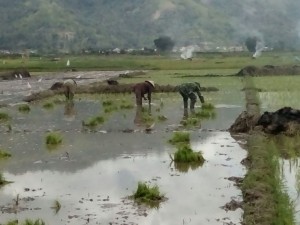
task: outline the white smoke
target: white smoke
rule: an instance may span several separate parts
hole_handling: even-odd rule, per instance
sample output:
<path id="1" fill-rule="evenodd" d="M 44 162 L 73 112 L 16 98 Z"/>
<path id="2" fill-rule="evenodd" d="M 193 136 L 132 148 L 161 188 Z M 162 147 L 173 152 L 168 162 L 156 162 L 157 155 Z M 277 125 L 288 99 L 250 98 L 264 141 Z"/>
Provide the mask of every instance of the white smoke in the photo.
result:
<path id="1" fill-rule="evenodd" d="M 256 50 L 252 57 L 255 58 L 259 57 L 260 55 L 261 57 L 262 52 L 265 48 L 264 43 L 260 41 L 259 40 L 256 44 Z"/>
<path id="2" fill-rule="evenodd" d="M 193 55 L 194 50 L 195 52 L 195 47 L 193 46 L 186 46 L 188 47 L 183 47 L 181 50 L 182 53 L 181 53 L 180 57 L 183 59 L 192 59 Z"/>

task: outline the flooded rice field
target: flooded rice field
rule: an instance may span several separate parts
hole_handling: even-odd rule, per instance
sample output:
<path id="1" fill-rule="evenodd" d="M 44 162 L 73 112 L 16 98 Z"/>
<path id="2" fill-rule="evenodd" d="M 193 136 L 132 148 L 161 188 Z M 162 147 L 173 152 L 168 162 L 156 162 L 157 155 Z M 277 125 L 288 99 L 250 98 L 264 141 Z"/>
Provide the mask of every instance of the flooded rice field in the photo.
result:
<path id="1" fill-rule="evenodd" d="M 76 95 L 73 106 L 66 104 L 62 95 L 53 108 L 45 109 L 42 102 L 30 104 L 30 113 L 21 113 L 15 101 L 7 107 L 2 107 L 1 111 L 7 112 L 11 118 L 9 124 L 0 124 L 0 147 L 10 152 L 13 157 L 0 161 L 0 169 L 5 179 L 13 182 L 0 188 L 0 224 L 15 219 L 22 220 L 27 218 L 34 219 L 40 218 L 49 224 L 162 224 L 239 224 L 242 216 L 242 209 L 229 210 L 224 206 L 233 200 L 242 201 L 241 192 L 230 177 L 243 177 L 246 171 L 245 167 L 240 163 L 247 153 L 234 138 L 226 131 L 244 108 L 244 103 L 240 93 L 233 91 L 221 93 L 203 93 L 207 100 L 214 103 L 215 118 L 201 120 L 201 124 L 193 127 L 183 127 L 180 123 L 184 115 L 180 96 L 176 94 L 157 94 L 150 109 L 151 115 L 154 119 L 149 130 L 149 124 L 135 123 L 140 115 L 135 106 L 129 109 L 120 109 L 105 113 L 102 99 L 111 99 L 117 103 L 124 100 L 134 103 L 133 95 L 109 95 L 94 97 Z M 168 141 L 175 130 L 184 130 L 190 132 L 192 149 L 202 152 L 206 162 L 201 166 L 178 165 L 169 158 L 176 150 Z M 139 181 L 158 186 L 160 191 L 164 194 L 167 200 L 159 204 L 159 207 L 151 208 L 136 203 L 128 197 L 134 193 Z M 59 131 L 63 138 L 62 144 L 54 148 L 48 148 L 45 143 L 45 137 L 48 131 Z M 88 118 L 99 114 L 104 116 L 104 123 L 92 129 L 84 127 L 82 123 Z M 57 212 L 52 208 L 56 200 L 61 204 L 61 209 Z M 163 114 L 168 120 L 160 121 L 155 118 Z M 5 89 L 0 98 L 5 99 Z"/>

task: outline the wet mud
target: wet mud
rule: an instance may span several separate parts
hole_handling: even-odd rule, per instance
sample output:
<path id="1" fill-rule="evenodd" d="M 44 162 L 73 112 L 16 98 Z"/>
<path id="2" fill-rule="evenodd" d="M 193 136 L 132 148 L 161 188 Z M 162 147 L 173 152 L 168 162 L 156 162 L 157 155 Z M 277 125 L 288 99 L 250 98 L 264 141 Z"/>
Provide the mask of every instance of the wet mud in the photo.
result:
<path id="1" fill-rule="evenodd" d="M 250 66 L 248 66 L 240 70 L 236 75 L 239 76 L 266 76 L 285 75 L 300 75 L 300 66 L 296 65 L 290 66 L 278 66 L 270 65 L 266 65 L 262 67 Z"/>

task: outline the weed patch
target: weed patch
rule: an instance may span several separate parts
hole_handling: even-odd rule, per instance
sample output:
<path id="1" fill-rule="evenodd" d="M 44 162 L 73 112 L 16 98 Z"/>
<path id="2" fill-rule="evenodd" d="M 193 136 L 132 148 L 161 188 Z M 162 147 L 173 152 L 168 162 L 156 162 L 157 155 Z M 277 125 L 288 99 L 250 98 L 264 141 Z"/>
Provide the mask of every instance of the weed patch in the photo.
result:
<path id="1" fill-rule="evenodd" d="M 50 146 L 56 146 L 62 143 L 63 138 L 62 137 L 60 133 L 56 132 L 51 132 L 47 134 L 46 139 L 46 144 Z"/>

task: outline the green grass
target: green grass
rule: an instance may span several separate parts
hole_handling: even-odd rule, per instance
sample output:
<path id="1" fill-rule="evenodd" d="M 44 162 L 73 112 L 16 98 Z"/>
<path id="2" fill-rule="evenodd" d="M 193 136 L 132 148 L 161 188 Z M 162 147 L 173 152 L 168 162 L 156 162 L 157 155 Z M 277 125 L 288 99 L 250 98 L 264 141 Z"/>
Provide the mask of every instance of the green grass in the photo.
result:
<path id="1" fill-rule="evenodd" d="M 61 144 L 63 140 L 62 135 L 58 132 L 51 132 L 47 134 L 46 137 L 46 145 L 55 146 Z"/>
<path id="2" fill-rule="evenodd" d="M 82 122 L 83 126 L 91 127 L 95 127 L 103 123 L 105 122 L 103 121 L 105 121 L 103 116 L 93 116 L 95 117 L 91 117 L 87 119 L 88 120 Z"/>
<path id="3" fill-rule="evenodd" d="M 215 111 L 208 109 L 202 109 L 199 111 L 195 112 L 195 116 L 196 118 L 205 119 L 211 119 L 209 118 L 213 119 L 217 116 L 216 115 Z"/>
<path id="4" fill-rule="evenodd" d="M 215 109 L 215 106 L 211 103 L 203 103 L 201 108 L 207 110 L 211 110 Z"/>
<path id="5" fill-rule="evenodd" d="M 190 139 L 190 133 L 186 132 L 175 132 L 174 131 L 173 136 L 169 141 L 169 143 L 173 144 L 174 145 L 180 144 L 189 143 Z"/>
<path id="6" fill-rule="evenodd" d="M 151 187 L 145 183 L 143 182 L 139 182 L 138 185 L 138 187 L 136 191 L 133 195 L 133 199 L 134 197 L 135 201 L 145 203 L 153 207 L 157 207 L 162 200 L 163 202 L 164 196 L 164 195 L 160 193 L 159 188 L 157 185 L 155 185 Z"/>
<path id="7" fill-rule="evenodd" d="M 113 101 L 111 100 L 106 100 L 102 102 L 102 105 L 105 106 L 109 106 L 113 105 Z"/>
<path id="8" fill-rule="evenodd" d="M 182 119 L 180 122 L 180 124 L 187 128 L 195 127 L 196 126 L 200 126 L 201 124 L 201 120 L 199 118 L 195 117 L 189 117 L 185 119 Z"/>
<path id="9" fill-rule="evenodd" d="M 21 112 L 27 113 L 31 111 L 29 110 L 31 110 L 29 105 L 27 104 L 23 104 L 18 106 L 18 110 Z"/>
<path id="10" fill-rule="evenodd" d="M 122 102 L 120 106 L 120 109 L 133 109 L 134 108 L 134 104 L 130 103 L 128 103 Z"/>
<path id="11" fill-rule="evenodd" d="M 167 120 L 168 118 L 166 116 L 162 115 L 158 115 L 157 117 L 158 121 L 161 121 L 162 122 Z"/>
<path id="12" fill-rule="evenodd" d="M 294 217 L 294 210 L 293 205 L 288 196 L 283 185 L 278 158 L 279 154 L 278 146 L 274 144 L 273 140 L 259 135 L 252 135 L 248 141 L 248 159 L 250 167 L 245 177 L 241 187 L 244 201 L 244 211 L 243 220 L 244 224 L 256 225 L 265 224 L 269 224 L 280 225 L 284 224 L 291 225 L 295 224 Z"/>
<path id="13" fill-rule="evenodd" d="M 11 154 L 6 151 L 2 149 L 0 149 L 0 159 L 8 158 L 11 157 Z"/>

